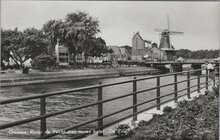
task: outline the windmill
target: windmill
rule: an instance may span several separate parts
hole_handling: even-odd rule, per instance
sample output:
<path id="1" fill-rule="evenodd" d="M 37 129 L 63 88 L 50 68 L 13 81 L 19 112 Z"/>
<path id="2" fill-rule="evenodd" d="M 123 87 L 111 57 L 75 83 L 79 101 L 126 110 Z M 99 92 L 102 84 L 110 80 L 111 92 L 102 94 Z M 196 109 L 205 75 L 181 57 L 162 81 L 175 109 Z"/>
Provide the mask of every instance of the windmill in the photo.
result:
<path id="1" fill-rule="evenodd" d="M 164 50 L 167 49 L 174 49 L 174 48 L 171 43 L 170 39 L 170 35 L 181 35 L 185 34 L 183 32 L 175 31 L 171 31 L 170 28 L 170 22 L 168 14 L 167 16 L 167 29 L 155 28 L 156 33 L 157 32 L 160 32 L 160 43 L 159 48 L 164 49 Z"/>
<path id="2" fill-rule="evenodd" d="M 174 55 L 174 50 L 175 50 L 172 44 L 171 45 L 170 35 L 181 35 L 185 34 L 183 32 L 175 31 L 171 31 L 170 28 L 170 24 L 169 17 L 167 14 L 167 29 L 155 28 L 156 33 L 157 32 L 161 32 L 159 33 L 160 35 L 160 42 L 159 47 L 160 49 L 165 51 L 168 57 L 168 60 L 170 60 L 173 58 L 169 58 Z"/>

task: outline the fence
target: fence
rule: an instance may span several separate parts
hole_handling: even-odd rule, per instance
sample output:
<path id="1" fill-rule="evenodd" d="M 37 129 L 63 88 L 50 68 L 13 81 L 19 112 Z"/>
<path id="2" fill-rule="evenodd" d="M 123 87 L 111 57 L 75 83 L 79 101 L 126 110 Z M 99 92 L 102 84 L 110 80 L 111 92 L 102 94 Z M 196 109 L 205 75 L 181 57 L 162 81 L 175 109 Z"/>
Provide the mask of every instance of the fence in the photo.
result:
<path id="1" fill-rule="evenodd" d="M 208 80 L 208 69 L 200 69 L 198 70 L 191 70 L 174 73 L 164 74 L 162 75 L 152 76 L 144 78 L 136 78 L 136 77 L 132 80 L 128 80 L 126 81 L 108 84 L 104 84 L 100 83 L 99 85 L 83 87 L 79 88 L 65 90 L 34 95 L 4 100 L 0 101 L 0 105 L 2 105 L 35 99 L 40 99 L 40 115 L 38 116 L 13 122 L 1 125 L 0 126 L 0 130 L 27 123 L 35 121 L 40 120 L 40 131 L 42 132 L 40 138 L 49 138 L 59 134 L 58 133 L 46 134 L 47 127 L 47 118 L 73 111 L 97 105 L 98 107 L 98 113 L 97 118 L 87 121 L 83 122 L 71 127 L 65 128 L 64 131 L 69 131 L 94 122 L 98 122 L 98 127 L 95 129 L 101 132 L 97 135 L 101 136 L 103 135 L 102 131 L 103 129 L 119 122 L 132 116 L 134 121 L 137 120 L 137 115 L 143 112 L 156 107 L 159 111 L 161 105 L 168 102 L 173 101 L 177 102 L 178 98 L 182 97 L 186 95 L 189 99 L 191 93 L 196 91 L 200 92 L 201 89 L 205 88 L 207 89 L 210 84 L 210 80 Z M 98 101 L 77 107 L 51 113 L 46 113 L 46 98 L 52 96 L 75 92 L 87 90 L 91 89 L 98 89 Z M 102 96 L 103 94 L 103 88 L 116 85 L 124 84 L 126 83 L 133 83 L 133 90 L 131 93 L 103 100 Z M 133 96 L 133 105 L 122 109 L 112 113 L 107 114 L 103 114 L 103 105 L 104 103 L 123 98 L 129 96 Z M 150 79 L 156 79 L 157 86 L 155 87 L 137 91 L 137 81 L 148 80 Z M 137 104 L 137 94 L 149 91 L 151 90 L 156 90 L 156 98 L 151 99 Z M 103 125 L 103 119 L 128 110 L 133 109 L 133 113 L 112 122 L 108 124 Z M 174 92 L 164 95 L 160 96 L 160 90 L 162 87 L 171 86 L 172 84 L 174 87 Z M 174 76 L 174 82 L 169 84 L 161 85 L 160 82 L 160 77 Z M 156 105 L 150 106 L 146 108 L 139 111 L 138 112 L 137 107 L 148 103 L 152 102 L 156 100 Z M 194 72 L 200 71 L 204 70 L 207 72 L 203 75 L 197 75 L 196 77 L 190 78 L 190 74 Z M 187 74 L 187 80 L 177 81 L 178 74 Z M 178 91 L 178 84 L 187 82 L 187 87 Z M 161 98 L 174 95 L 171 99 L 161 102 Z M 197 80 L 197 85 L 191 85 L 191 80 Z M 178 93 L 186 90 L 186 93 L 182 94 L 183 95 L 178 95 Z M 205 82 L 201 83 L 200 80 L 201 78 L 205 78 Z M 219 69 L 215 68 L 217 72 L 215 74 L 219 74 Z M 190 89 L 197 87 L 194 91 Z M 200 86 L 204 84 L 206 86 Z M 213 81 L 217 82 L 216 80 Z"/>

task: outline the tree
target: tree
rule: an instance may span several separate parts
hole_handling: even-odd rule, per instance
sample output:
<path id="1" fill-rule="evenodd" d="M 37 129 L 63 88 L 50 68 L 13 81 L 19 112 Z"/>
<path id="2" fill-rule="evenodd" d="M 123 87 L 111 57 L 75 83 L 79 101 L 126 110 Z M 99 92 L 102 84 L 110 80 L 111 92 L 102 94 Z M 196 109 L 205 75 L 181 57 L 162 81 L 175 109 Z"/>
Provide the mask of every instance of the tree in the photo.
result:
<path id="1" fill-rule="evenodd" d="M 26 29 L 22 32 L 17 30 L 17 28 L 14 29 L 16 30 L 2 30 L 3 34 L 2 39 L 3 40 L 2 45 L 4 51 L 8 56 L 12 58 L 17 65 L 23 70 L 23 74 L 25 71 L 25 69 L 24 62 L 30 58 L 33 59 L 37 56 L 46 51 L 46 48 L 48 44 L 48 42 L 45 38 L 45 36 L 41 30 L 38 30 L 34 28 L 30 28 Z"/>
<path id="2" fill-rule="evenodd" d="M 61 36 L 60 27 L 62 24 L 62 20 L 49 20 L 48 22 L 44 24 L 42 29 L 46 36 L 50 42 L 50 44 L 48 46 L 48 52 L 50 56 L 51 54 L 51 57 L 53 53 L 56 45 L 58 41 L 58 40 Z"/>
<path id="3" fill-rule="evenodd" d="M 127 45 L 123 46 L 121 46 L 121 47 L 126 49 L 131 56 L 132 52 L 132 47 Z"/>
<path id="4" fill-rule="evenodd" d="M 186 59 L 191 58 L 192 52 L 190 50 L 186 49 L 181 49 L 177 51 L 175 55 L 177 58 L 179 57 L 188 58 Z"/>
<path id="5" fill-rule="evenodd" d="M 74 54 L 73 55 L 74 61 L 74 66 L 76 66 L 76 54 L 87 51 L 88 43 L 89 41 L 90 43 L 90 39 L 94 38 L 97 33 L 100 32 L 99 27 L 98 21 L 90 16 L 86 13 L 84 12 L 78 11 L 75 13 L 71 13 L 67 14 L 67 15 L 64 22 L 61 24 L 60 33 L 62 34 L 59 42 L 65 45 L 69 48 L 70 53 Z"/>
<path id="6" fill-rule="evenodd" d="M 96 38 L 90 38 L 85 41 L 83 46 L 85 47 L 82 50 L 82 52 L 85 58 L 85 67 L 87 64 L 87 60 L 88 56 L 90 56 L 94 57 L 94 56 L 98 57 L 102 57 L 104 54 L 109 53 L 113 53 L 113 50 L 108 48 L 106 45 L 106 44 L 105 40 L 100 37 Z"/>
<path id="7" fill-rule="evenodd" d="M 97 37 L 99 38 L 94 39 L 93 46 L 90 50 L 89 53 L 90 56 L 94 56 L 101 57 L 103 54 L 108 53 L 109 49 L 107 48 L 105 40 L 104 41 L 101 37 Z"/>
<path id="8" fill-rule="evenodd" d="M 10 44 L 12 37 L 13 36 L 19 33 L 17 30 L 17 28 L 13 29 L 15 30 L 8 29 L 10 30 L 5 30 L 1 29 L 1 63 L 4 61 L 2 60 L 9 61 L 10 56 L 10 52 L 7 48 L 7 46 L 10 46 Z"/>

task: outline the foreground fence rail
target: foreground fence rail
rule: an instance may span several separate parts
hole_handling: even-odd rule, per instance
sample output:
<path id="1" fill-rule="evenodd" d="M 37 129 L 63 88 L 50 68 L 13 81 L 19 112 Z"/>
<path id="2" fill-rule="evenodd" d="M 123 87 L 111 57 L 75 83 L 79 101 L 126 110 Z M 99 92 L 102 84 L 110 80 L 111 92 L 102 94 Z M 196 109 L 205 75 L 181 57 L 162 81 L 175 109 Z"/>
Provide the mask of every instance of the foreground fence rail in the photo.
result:
<path id="1" fill-rule="evenodd" d="M 143 78 L 136 78 L 136 77 L 132 80 L 128 80 L 126 81 L 108 84 L 103 84 L 101 83 L 97 85 L 72 89 L 65 90 L 34 95 L 10 99 L 0 101 L 0 105 L 2 105 L 35 99 L 40 99 L 40 115 L 38 116 L 13 122 L 1 125 L 0 126 L 0 130 L 27 123 L 40 120 L 40 129 L 41 133 L 40 138 L 49 138 L 59 134 L 58 133 L 50 134 L 46 134 L 47 126 L 47 118 L 62 114 L 69 112 L 74 111 L 93 106 L 98 105 L 97 111 L 98 110 L 97 118 L 83 122 L 71 127 L 65 128 L 64 131 L 72 130 L 91 123 L 97 122 L 98 126 L 95 130 L 99 130 L 98 136 L 103 136 L 102 130 L 107 127 L 119 122 L 132 116 L 134 121 L 137 120 L 137 115 L 143 112 L 156 107 L 159 111 L 161 106 L 161 105 L 174 100 L 176 103 L 180 97 L 186 96 L 190 99 L 190 94 L 194 92 L 200 92 L 200 90 L 204 88 L 208 89 L 208 86 L 211 85 L 210 81 L 212 81 L 208 79 L 208 69 L 200 69 L 198 70 L 191 70 L 179 72 L 160 75 Z M 98 89 L 98 101 L 77 107 L 54 112 L 50 113 L 46 113 L 46 98 L 52 96 L 70 93 L 80 91 L 89 90 L 91 89 Z M 127 94 L 103 100 L 103 87 L 107 87 L 126 83 L 133 83 L 133 91 Z M 103 105 L 104 103 L 123 98 L 128 96 L 132 96 L 133 100 L 132 106 L 130 106 L 108 114 L 103 114 Z M 137 81 L 147 80 L 149 79 L 156 79 L 156 87 L 140 90 L 137 89 Z M 139 103 L 137 101 L 137 94 L 145 92 L 152 90 L 156 90 L 155 94 L 155 98 Z M 112 122 L 104 125 L 103 119 L 125 111 L 130 110 L 130 109 L 134 111 L 126 116 Z M 172 83 L 161 85 L 161 77 L 165 77 L 168 76 L 174 76 L 174 82 Z M 173 86 L 174 92 L 165 95 L 161 95 L 161 88 L 167 86 Z M 137 107 L 151 102 L 156 102 L 156 105 L 150 106 L 144 109 L 138 111 Z M 178 74 L 187 74 L 187 80 L 178 81 Z M 198 75 L 195 77 L 191 78 L 191 73 L 205 71 L 206 71 L 204 75 Z M 178 90 L 178 84 L 182 83 L 186 82 L 186 88 Z M 165 101 L 161 102 L 161 99 L 171 95 L 174 97 Z M 191 80 L 197 80 L 196 85 L 191 85 Z M 218 75 L 219 69 L 217 66 L 215 74 Z M 179 95 L 177 94 L 186 90 L 186 93 Z M 200 82 L 201 78 L 205 78 L 205 82 Z M 219 81 L 214 80 L 215 84 Z M 197 87 L 197 88 L 192 90 L 190 89 Z"/>

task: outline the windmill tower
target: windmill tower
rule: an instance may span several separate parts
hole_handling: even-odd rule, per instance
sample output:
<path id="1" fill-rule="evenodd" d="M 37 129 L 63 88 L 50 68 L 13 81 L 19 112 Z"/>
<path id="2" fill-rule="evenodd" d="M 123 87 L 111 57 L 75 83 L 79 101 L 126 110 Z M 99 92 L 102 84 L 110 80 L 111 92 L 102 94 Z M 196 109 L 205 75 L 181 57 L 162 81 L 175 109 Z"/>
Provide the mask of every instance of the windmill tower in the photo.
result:
<path id="1" fill-rule="evenodd" d="M 185 34 L 183 32 L 175 31 L 171 31 L 170 28 L 170 22 L 168 14 L 167 16 L 167 29 L 155 28 L 156 33 L 157 32 L 161 32 L 159 33 L 160 35 L 160 41 L 159 48 L 165 51 L 168 57 L 168 60 L 173 60 L 173 57 L 175 53 L 175 50 L 172 44 L 171 45 L 170 35 L 181 35 Z"/>

